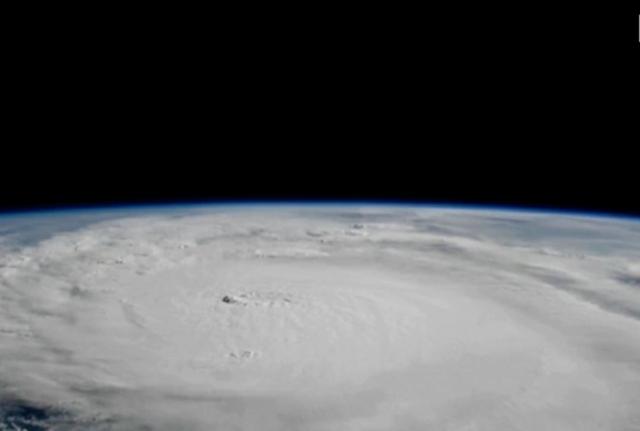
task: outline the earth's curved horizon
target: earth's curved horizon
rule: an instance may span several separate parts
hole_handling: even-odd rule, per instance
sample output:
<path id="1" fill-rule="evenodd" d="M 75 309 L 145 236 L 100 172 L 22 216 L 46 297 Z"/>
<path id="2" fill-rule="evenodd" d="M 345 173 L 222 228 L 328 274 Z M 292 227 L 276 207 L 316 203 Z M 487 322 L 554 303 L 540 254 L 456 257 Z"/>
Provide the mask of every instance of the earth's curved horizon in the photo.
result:
<path id="1" fill-rule="evenodd" d="M 313 431 L 336 430 L 640 430 L 640 230 L 640 218 L 602 213 L 492 206 L 379 202 L 253 202 L 138 206 L 132 205 L 0 213 L 0 430 L 262 430 Z"/>

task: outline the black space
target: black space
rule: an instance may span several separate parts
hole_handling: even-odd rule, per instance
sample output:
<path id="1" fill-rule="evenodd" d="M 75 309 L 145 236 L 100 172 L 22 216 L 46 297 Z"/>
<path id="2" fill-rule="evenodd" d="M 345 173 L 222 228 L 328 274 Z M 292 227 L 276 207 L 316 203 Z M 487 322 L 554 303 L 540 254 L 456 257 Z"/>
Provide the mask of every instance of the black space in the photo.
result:
<path id="1" fill-rule="evenodd" d="M 263 144 L 261 148 L 240 146 L 234 149 L 212 146 L 200 153 L 192 146 L 176 141 L 172 149 L 151 146 L 128 150 L 124 144 L 105 148 L 94 147 L 80 158 L 71 151 L 48 153 L 22 153 L 10 175 L 3 175 L 3 181 L 13 186 L 3 188 L 0 195 L 5 209 L 122 203 L 157 203 L 177 201 L 258 199 L 263 200 L 321 199 L 338 200 L 388 200 L 493 204 L 593 210 L 640 214 L 637 186 L 637 172 L 622 154 L 617 161 L 604 157 L 597 151 L 582 149 L 584 153 L 569 155 L 538 146 L 535 153 L 515 144 L 509 149 L 500 150 L 482 145 L 447 148 L 448 143 L 425 144 L 414 147 L 391 141 L 377 147 L 365 143 L 353 149 L 336 145 L 291 145 L 279 147 L 275 144 Z M 35 164 L 30 159 L 35 155 L 40 161 Z"/>
<path id="2" fill-rule="evenodd" d="M 599 6 L 453 5 L 411 10 L 376 8 L 294 10 L 190 11 L 103 12 L 81 20 L 69 12 L 64 22 L 30 12 L 12 34 L 9 58 L 4 138 L 0 155 L 0 209 L 7 210 L 76 206 L 206 200 L 382 200 L 517 205 L 640 214 L 637 156 L 638 88 L 638 12 L 632 8 L 613 10 Z"/>

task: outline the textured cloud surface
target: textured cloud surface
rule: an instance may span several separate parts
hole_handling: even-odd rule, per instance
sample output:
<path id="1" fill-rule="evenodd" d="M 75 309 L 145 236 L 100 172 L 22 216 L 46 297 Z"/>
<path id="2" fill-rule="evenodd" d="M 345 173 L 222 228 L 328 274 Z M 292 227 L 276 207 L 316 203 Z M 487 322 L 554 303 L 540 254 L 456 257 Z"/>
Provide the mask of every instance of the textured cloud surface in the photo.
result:
<path id="1" fill-rule="evenodd" d="M 394 430 L 640 430 L 640 222 L 550 214 L 418 208 L 274 207 L 240 206 L 47 216 L 0 218 L 0 430 Z"/>

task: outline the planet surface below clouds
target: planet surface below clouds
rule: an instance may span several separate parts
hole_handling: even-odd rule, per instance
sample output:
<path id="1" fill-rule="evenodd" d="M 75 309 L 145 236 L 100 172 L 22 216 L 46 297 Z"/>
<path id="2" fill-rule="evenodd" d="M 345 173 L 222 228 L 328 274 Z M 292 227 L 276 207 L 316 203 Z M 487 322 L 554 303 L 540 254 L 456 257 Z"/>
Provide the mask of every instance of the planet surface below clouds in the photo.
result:
<path id="1" fill-rule="evenodd" d="M 636 220 L 553 213 L 439 207 L 315 205 L 241 205 L 140 208 L 7 215 L 0 217 L 0 430 L 372 430 L 640 430 L 640 221 Z"/>

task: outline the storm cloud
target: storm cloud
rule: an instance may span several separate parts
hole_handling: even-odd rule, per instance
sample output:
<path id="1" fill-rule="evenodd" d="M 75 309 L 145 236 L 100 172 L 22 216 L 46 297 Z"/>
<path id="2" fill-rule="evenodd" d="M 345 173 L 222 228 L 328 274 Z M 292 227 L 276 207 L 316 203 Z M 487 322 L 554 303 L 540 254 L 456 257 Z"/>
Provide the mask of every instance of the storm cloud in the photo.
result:
<path id="1" fill-rule="evenodd" d="M 639 428 L 640 388 L 640 222 L 554 214 L 411 207 L 241 206 L 78 213 L 4 217 L 0 220 L 0 430 L 198 430 L 325 431 L 553 429 L 622 430 Z"/>

